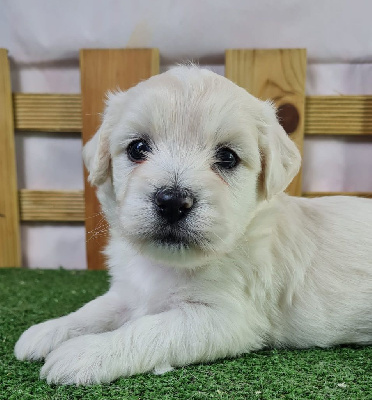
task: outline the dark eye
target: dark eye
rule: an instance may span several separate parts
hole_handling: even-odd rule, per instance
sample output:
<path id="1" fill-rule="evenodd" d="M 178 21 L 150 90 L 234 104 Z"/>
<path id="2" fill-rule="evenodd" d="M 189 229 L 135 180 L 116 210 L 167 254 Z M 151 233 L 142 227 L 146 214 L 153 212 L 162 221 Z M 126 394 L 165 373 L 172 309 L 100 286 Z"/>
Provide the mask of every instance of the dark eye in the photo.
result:
<path id="1" fill-rule="evenodd" d="M 147 154 L 151 151 L 151 149 L 149 145 L 145 140 L 139 139 L 130 143 L 127 149 L 128 158 L 132 161 L 137 163 L 142 161 L 146 159 L 147 158 Z"/>
<path id="2" fill-rule="evenodd" d="M 217 166 L 224 169 L 231 169 L 237 166 L 240 160 L 236 153 L 232 150 L 226 147 L 222 147 L 217 150 L 216 155 L 217 162 L 216 163 Z"/>

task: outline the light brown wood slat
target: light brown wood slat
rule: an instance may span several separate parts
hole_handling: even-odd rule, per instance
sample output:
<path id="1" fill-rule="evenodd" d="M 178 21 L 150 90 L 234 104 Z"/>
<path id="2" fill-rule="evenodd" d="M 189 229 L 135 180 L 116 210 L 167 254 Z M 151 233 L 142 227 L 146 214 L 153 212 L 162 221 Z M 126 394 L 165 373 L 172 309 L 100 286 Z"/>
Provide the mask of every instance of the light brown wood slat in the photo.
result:
<path id="1" fill-rule="evenodd" d="M 85 222 L 85 208 L 84 195 L 83 191 L 47 191 L 22 189 L 19 192 L 20 213 L 22 221 L 47 222 Z M 355 196 L 367 198 L 372 198 L 372 192 L 306 192 L 302 195 L 309 198 L 327 196 L 334 196 L 338 195 L 347 196 Z M 102 223 L 102 216 L 99 214 L 93 214 L 86 218 L 94 220 L 94 226 L 88 235 L 90 239 L 98 225 Z"/>
<path id="2" fill-rule="evenodd" d="M 0 49 L 0 267 L 19 267 L 21 263 L 20 236 L 19 223 L 19 214 L 17 196 L 17 185 L 15 155 L 14 130 L 13 121 L 13 109 L 12 105 L 9 63 L 6 49 Z"/>
<path id="3" fill-rule="evenodd" d="M 329 121 L 325 121 L 322 123 L 313 124 L 311 128 L 312 129 L 322 129 L 329 134 L 330 134 L 330 129 L 336 129 L 345 130 L 353 128 L 357 128 L 361 129 L 365 126 L 370 127 L 372 124 L 366 124 L 362 122 L 358 121 L 348 120 L 346 119 L 342 121 L 343 123 L 341 127 L 341 125 L 334 122 Z M 361 131 L 358 131 L 358 133 L 353 133 L 356 135 L 362 135 Z"/>
<path id="4" fill-rule="evenodd" d="M 358 105 L 360 104 L 351 102 L 352 103 L 345 102 L 341 104 L 334 104 L 328 99 L 324 99 L 321 105 L 314 104 L 310 102 L 312 96 L 308 96 L 307 98 L 309 102 L 308 107 L 308 112 L 317 114 L 322 113 L 326 114 L 330 109 L 333 112 L 337 112 L 342 113 L 351 109 L 353 110 L 353 115 L 358 113 L 363 114 L 365 110 L 372 110 L 372 108 L 368 106 Z M 368 100 L 368 96 L 366 96 L 365 100 Z"/>
<path id="5" fill-rule="evenodd" d="M 326 127 L 334 125 L 340 127 L 344 126 L 340 123 L 346 122 L 360 126 L 367 126 L 372 124 L 372 120 L 367 116 L 366 118 L 364 115 L 355 113 L 353 114 L 345 114 L 329 111 L 327 113 L 323 114 L 318 113 L 315 117 L 313 114 L 309 113 L 308 120 L 308 128 L 310 132 L 311 126 L 309 125 L 320 126 L 318 125 Z"/>
<path id="6" fill-rule="evenodd" d="M 372 96 L 360 95 L 312 95 L 314 96 L 309 96 L 310 100 L 311 103 L 316 104 L 322 104 L 324 101 L 337 103 L 340 102 L 340 103 L 345 104 L 345 102 L 355 103 L 359 104 L 360 102 L 364 102 L 366 98 L 370 98 Z"/>
<path id="7" fill-rule="evenodd" d="M 57 221 L 71 222 L 75 221 L 79 221 L 83 222 L 85 219 L 85 210 L 84 191 L 47 191 L 22 189 L 19 192 L 20 216 L 22 221 L 48 221 L 52 222 Z"/>
<path id="8" fill-rule="evenodd" d="M 114 90 L 118 88 L 125 90 L 129 88 L 159 72 L 159 53 L 157 49 L 135 49 L 95 50 L 81 50 L 80 55 L 81 84 L 82 102 L 83 134 L 83 142 L 88 141 L 97 130 L 101 122 L 99 114 L 103 112 L 105 95 L 108 90 Z M 97 224 L 95 220 L 92 218 L 86 220 L 87 244 L 87 260 L 89 269 L 102 269 L 104 266 L 104 259 L 102 253 L 102 249 L 105 243 L 105 238 L 101 236 L 98 240 L 93 241 L 89 239 Z M 100 211 L 100 207 L 95 195 L 95 189 L 90 186 L 86 179 L 85 174 L 85 190 L 86 210 L 87 216 L 94 215 Z"/>
<path id="9" fill-rule="evenodd" d="M 225 76 L 240 86 L 244 88 L 253 95 L 264 100 L 270 99 L 274 101 L 277 107 L 290 105 L 294 107 L 298 114 L 299 120 L 297 126 L 290 136 L 297 145 L 302 155 L 304 131 L 304 116 L 306 65 L 306 49 L 246 50 L 226 50 L 225 64 Z M 302 170 L 298 173 L 286 191 L 293 195 L 301 195 L 301 182 Z"/>
<path id="10" fill-rule="evenodd" d="M 353 196 L 367 198 L 372 198 L 372 192 L 305 192 L 301 195 L 304 197 L 313 198 L 317 197 L 332 196 Z"/>
<path id="11" fill-rule="evenodd" d="M 372 96 L 311 96 L 307 98 L 305 112 L 306 110 L 305 131 L 306 135 L 372 135 Z"/>
<path id="12" fill-rule="evenodd" d="M 82 128 L 81 119 L 81 94 L 65 94 L 30 94 L 14 93 L 13 98 L 15 113 L 15 130 L 49 132 L 81 132 Z"/>
<path id="13" fill-rule="evenodd" d="M 307 96 L 305 107 L 305 135 L 372 135 L 372 96 Z M 64 94 L 59 95 L 41 94 L 21 94 L 15 93 L 13 97 L 15 118 L 15 128 L 20 131 L 59 132 L 80 132 L 82 124 L 81 119 L 81 94 L 74 95 Z"/>

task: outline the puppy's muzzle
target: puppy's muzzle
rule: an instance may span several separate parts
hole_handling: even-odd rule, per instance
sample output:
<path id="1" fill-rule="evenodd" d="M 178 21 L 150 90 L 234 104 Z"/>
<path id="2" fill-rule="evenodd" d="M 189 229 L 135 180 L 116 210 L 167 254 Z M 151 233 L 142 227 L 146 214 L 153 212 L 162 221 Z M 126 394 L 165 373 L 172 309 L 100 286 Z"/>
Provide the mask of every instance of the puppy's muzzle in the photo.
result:
<path id="1" fill-rule="evenodd" d="M 188 214 L 192 208 L 195 202 L 195 198 L 189 191 L 185 189 L 181 189 L 173 187 L 163 187 L 155 193 L 154 200 L 156 207 L 157 213 L 169 224 L 173 224 L 184 218 Z"/>

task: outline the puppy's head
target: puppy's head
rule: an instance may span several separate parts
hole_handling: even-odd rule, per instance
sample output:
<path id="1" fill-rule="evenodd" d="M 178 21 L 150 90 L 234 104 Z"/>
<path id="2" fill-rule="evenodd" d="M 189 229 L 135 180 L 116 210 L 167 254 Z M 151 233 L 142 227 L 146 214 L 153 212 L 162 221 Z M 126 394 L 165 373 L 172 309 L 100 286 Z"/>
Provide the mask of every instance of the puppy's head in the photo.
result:
<path id="1" fill-rule="evenodd" d="M 275 111 L 271 104 L 258 100 L 230 81 L 209 71 L 190 66 L 181 66 L 143 82 L 127 91 L 109 95 L 102 125 L 96 134 L 84 148 L 84 159 L 89 172 L 89 182 L 99 187 L 99 197 L 113 229 L 142 253 L 157 260 L 180 266 L 191 267 L 233 250 L 237 240 L 243 235 L 260 202 L 268 200 L 286 188 L 299 169 L 300 157 L 297 148 L 287 136 L 277 121 Z"/>

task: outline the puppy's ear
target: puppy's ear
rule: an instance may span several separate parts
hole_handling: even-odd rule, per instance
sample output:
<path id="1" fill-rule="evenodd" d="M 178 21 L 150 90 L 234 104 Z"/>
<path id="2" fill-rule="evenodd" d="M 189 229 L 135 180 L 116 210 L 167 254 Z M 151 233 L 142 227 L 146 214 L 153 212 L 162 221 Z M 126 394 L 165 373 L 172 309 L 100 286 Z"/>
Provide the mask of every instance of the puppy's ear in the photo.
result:
<path id="1" fill-rule="evenodd" d="M 85 145 L 83 149 L 83 159 L 86 167 L 89 173 L 88 180 L 92 185 L 98 186 L 105 182 L 105 181 L 109 175 L 110 165 L 110 153 L 109 138 L 113 127 L 119 117 L 120 113 L 118 107 L 125 92 L 119 92 L 117 93 L 108 93 L 107 96 L 106 105 L 101 126 L 95 134 Z"/>
<path id="2" fill-rule="evenodd" d="M 274 195 L 285 190 L 295 176 L 298 172 L 301 164 L 301 157 L 298 149 L 294 142 L 288 138 L 287 134 L 277 120 L 275 107 L 269 102 L 263 102 L 263 110 L 264 117 L 260 124 L 259 145 L 261 156 L 262 172 L 261 183 L 264 197 L 268 200 Z"/>
<path id="3" fill-rule="evenodd" d="M 109 170 L 110 159 L 108 138 L 109 134 L 109 130 L 104 121 L 103 121 L 102 125 L 93 137 L 88 141 L 84 147 L 83 152 L 83 159 L 86 167 L 89 173 L 88 180 L 91 184 L 97 186 L 103 183 L 107 178 Z"/>

